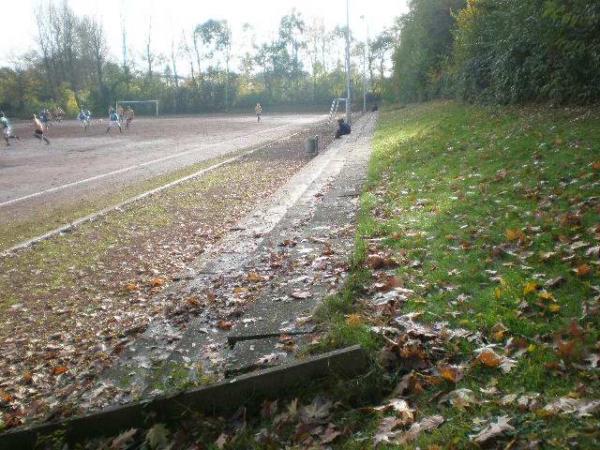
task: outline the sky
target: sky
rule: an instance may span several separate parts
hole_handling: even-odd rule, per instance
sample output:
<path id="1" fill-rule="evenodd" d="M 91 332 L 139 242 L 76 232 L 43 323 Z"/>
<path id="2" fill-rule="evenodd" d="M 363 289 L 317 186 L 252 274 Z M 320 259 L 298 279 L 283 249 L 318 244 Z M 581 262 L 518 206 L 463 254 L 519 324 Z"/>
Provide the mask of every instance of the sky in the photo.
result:
<path id="1" fill-rule="evenodd" d="M 144 46 L 150 17 L 152 17 L 153 46 L 158 53 L 169 54 L 172 40 L 179 41 L 184 28 L 188 34 L 195 25 L 210 19 L 227 20 L 232 28 L 234 49 L 249 43 L 240 41 L 248 38 L 242 32 L 243 23 L 250 23 L 253 27 L 258 43 L 274 37 L 281 17 L 295 9 L 300 12 L 308 23 L 314 18 L 322 18 L 327 28 L 346 24 L 346 0 L 109 0 L 68 0 L 69 4 L 78 15 L 88 15 L 103 23 L 112 60 L 121 60 L 121 24 L 123 19 L 126 26 L 130 53 L 139 60 Z M 4 37 L 0 46 L 0 65 L 9 65 L 25 52 L 35 48 L 36 25 L 34 15 L 37 7 L 50 1 L 61 4 L 62 0 L 1 0 L 9 4 L 3 6 L 3 16 L 2 28 Z M 407 0 L 349 0 L 350 10 L 350 25 L 354 38 L 364 41 L 368 31 L 371 37 L 393 24 L 394 18 L 404 13 L 407 8 Z"/>

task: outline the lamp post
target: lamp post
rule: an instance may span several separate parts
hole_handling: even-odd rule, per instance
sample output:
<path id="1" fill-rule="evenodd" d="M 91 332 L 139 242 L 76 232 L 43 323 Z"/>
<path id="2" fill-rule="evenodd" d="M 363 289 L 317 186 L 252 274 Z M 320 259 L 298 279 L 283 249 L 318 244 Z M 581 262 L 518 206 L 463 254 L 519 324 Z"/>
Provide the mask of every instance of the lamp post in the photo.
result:
<path id="1" fill-rule="evenodd" d="M 351 92 L 350 69 L 350 33 L 349 10 L 349 0 L 346 0 L 346 17 L 347 21 L 346 34 L 346 84 L 347 91 L 346 104 L 346 121 L 350 126 L 351 122 Z"/>
<path id="2" fill-rule="evenodd" d="M 368 23 L 365 15 L 360 15 L 361 19 L 364 20 L 366 28 L 366 34 L 364 51 L 363 60 L 363 113 L 365 113 L 367 108 L 366 109 L 368 85 L 367 74 L 367 63 L 369 48 L 369 36 Z"/>

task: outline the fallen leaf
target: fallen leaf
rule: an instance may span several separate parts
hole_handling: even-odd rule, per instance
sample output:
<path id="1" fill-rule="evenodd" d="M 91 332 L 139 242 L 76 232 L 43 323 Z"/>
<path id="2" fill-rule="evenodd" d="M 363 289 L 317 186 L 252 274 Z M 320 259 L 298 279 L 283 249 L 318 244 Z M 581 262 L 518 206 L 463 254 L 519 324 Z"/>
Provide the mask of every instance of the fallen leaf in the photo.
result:
<path id="1" fill-rule="evenodd" d="M 502 323 L 497 323 L 492 327 L 491 332 L 494 339 L 494 340 L 498 342 L 504 340 L 505 337 L 508 330 Z"/>
<path id="2" fill-rule="evenodd" d="M 588 276 L 591 272 L 591 267 L 587 264 L 583 264 L 579 265 L 575 270 L 575 274 L 579 277 L 584 277 Z"/>
<path id="3" fill-rule="evenodd" d="M 168 446 L 169 440 L 169 432 L 165 425 L 161 423 L 157 423 L 150 428 L 147 432 L 145 441 L 151 449 L 162 449 Z"/>
<path id="4" fill-rule="evenodd" d="M 334 424 L 330 423 L 329 423 L 327 427 L 323 433 L 320 438 L 322 444 L 327 444 L 331 443 L 336 439 L 343 433 L 337 429 Z"/>
<path id="5" fill-rule="evenodd" d="M 224 330 L 226 331 L 231 329 L 233 326 L 233 322 L 221 319 L 221 320 L 218 321 L 216 325 L 219 329 Z"/>
<path id="6" fill-rule="evenodd" d="M 550 403 L 543 408 L 544 412 L 551 415 L 564 414 L 574 414 L 578 417 L 590 416 L 600 408 L 600 400 L 593 400 L 577 399 L 566 397 L 562 397 L 555 401 Z"/>
<path id="7" fill-rule="evenodd" d="M 164 285 L 165 283 L 165 279 L 160 277 L 156 277 L 156 278 L 151 279 L 149 283 L 151 287 L 159 287 Z"/>
<path id="8" fill-rule="evenodd" d="M 330 414 L 330 410 L 333 405 L 331 401 L 328 400 L 321 396 L 317 396 L 310 404 L 305 406 L 301 408 L 299 412 L 300 418 L 304 423 L 318 423 L 323 421 L 327 419 Z"/>
<path id="9" fill-rule="evenodd" d="M 496 353 L 490 349 L 485 349 L 477 356 L 477 360 L 483 364 L 488 367 L 499 367 L 502 362 L 502 358 Z"/>
<path id="10" fill-rule="evenodd" d="M 555 298 L 553 294 L 545 290 L 539 291 L 538 298 L 545 301 L 555 301 Z"/>
<path id="11" fill-rule="evenodd" d="M 131 445 L 134 438 L 138 431 L 137 429 L 133 428 L 120 434 L 111 441 L 110 448 L 112 450 L 121 450 L 127 448 Z"/>
<path id="12" fill-rule="evenodd" d="M 443 416 L 439 415 L 433 415 L 435 416 L 424 417 L 421 421 L 412 424 L 408 431 L 399 436 L 394 442 L 401 445 L 416 440 L 420 433 L 433 430 L 439 427 L 444 421 Z"/>
<path id="13" fill-rule="evenodd" d="M 299 299 L 306 299 L 311 297 L 312 295 L 309 291 L 303 290 L 295 290 L 290 294 L 292 298 Z"/>
<path id="14" fill-rule="evenodd" d="M 500 436 L 507 431 L 514 431 L 514 427 L 512 427 L 508 422 L 511 420 L 506 416 L 501 416 L 497 418 L 495 423 L 490 423 L 482 430 L 478 433 L 473 435 L 469 435 L 470 440 L 478 444 L 482 444 L 492 439 Z"/>
<path id="15" fill-rule="evenodd" d="M 137 283 L 135 283 L 131 282 L 126 285 L 125 288 L 128 292 L 133 292 L 139 290 L 139 287 Z"/>
<path id="16" fill-rule="evenodd" d="M 358 314 L 350 314 L 346 319 L 346 324 L 351 327 L 358 327 L 362 325 L 363 321 L 360 315 Z"/>
<path id="17" fill-rule="evenodd" d="M 414 422 L 414 411 L 408 404 L 405 399 L 392 399 L 383 405 L 371 409 L 375 410 L 373 411 L 384 412 L 393 411 L 397 419 L 399 419 L 402 425 L 406 425 Z"/>
<path id="18" fill-rule="evenodd" d="M 229 435 L 225 433 L 221 433 L 217 439 L 214 444 L 218 449 L 223 449 L 230 439 Z"/>
<path id="19" fill-rule="evenodd" d="M 556 304 L 552 304 L 548 306 L 548 310 L 553 313 L 557 313 L 559 312 L 561 308 L 560 305 Z"/>
<path id="20" fill-rule="evenodd" d="M 442 378 L 449 382 L 456 383 L 461 380 L 464 376 L 464 371 L 463 367 L 454 365 L 444 365 L 442 366 L 438 366 L 438 370 Z"/>
<path id="21" fill-rule="evenodd" d="M 376 270 L 384 267 L 384 259 L 381 255 L 377 254 L 372 254 L 367 257 L 366 262 L 367 267 Z"/>
<path id="22" fill-rule="evenodd" d="M 58 376 L 59 375 L 66 373 L 68 370 L 69 369 L 65 366 L 57 366 L 52 369 L 52 375 Z"/>
<path id="23" fill-rule="evenodd" d="M 537 283 L 533 281 L 531 281 L 526 283 L 523 289 L 523 294 L 526 295 L 537 291 L 538 287 L 539 287 Z"/>
<path id="24" fill-rule="evenodd" d="M 251 272 L 247 274 L 247 280 L 254 283 L 262 282 L 268 280 L 268 278 L 259 274 L 256 272 Z"/>
<path id="25" fill-rule="evenodd" d="M 442 397 L 439 402 L 440 403 L 448 402 L 453 406 L 459 409 L 463 409 L 468 406 L 472 404 L 478 403 L 474 393 L 472 390 L 465 388 L 461 388 L 452 391 Z"/>
<path id="26" fill-rule="evenodd" d="M 507 240 L 512 242 L 515 241 L 519 241 L 521 242 L 525 241 L 526 237 L 523 231 L 519 229 L 506 229 L 505 234 Z"/>

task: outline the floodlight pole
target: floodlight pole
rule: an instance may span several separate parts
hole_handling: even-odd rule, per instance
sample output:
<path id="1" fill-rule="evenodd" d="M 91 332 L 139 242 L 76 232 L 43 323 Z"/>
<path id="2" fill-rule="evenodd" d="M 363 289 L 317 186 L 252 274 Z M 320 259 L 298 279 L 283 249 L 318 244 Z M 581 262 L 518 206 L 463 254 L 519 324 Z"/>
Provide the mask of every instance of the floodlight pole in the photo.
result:
<path id="1" fill-rule="evenodd" d="M 346 0 L 347 23 L 346 32 L 346 86 L 347 90 L 346 107 L 346 120 L 349 125 L 351 124 L 351 92 L 350 69 L 350 33 L 349 10 L 349 0 Z"/>
<path id="2" fill-rule="evenodd" d="M 361 19 L 365 20 L 366 31 L 366 35 L 364 52 L 363 59 L 363 113 L 367 112 L 366 111 L 367 95 L 368 86 L 367 73 L 367 64 L 369 48 L 369 34 L 368 23 L 365 15 L 361 15 Z"/>

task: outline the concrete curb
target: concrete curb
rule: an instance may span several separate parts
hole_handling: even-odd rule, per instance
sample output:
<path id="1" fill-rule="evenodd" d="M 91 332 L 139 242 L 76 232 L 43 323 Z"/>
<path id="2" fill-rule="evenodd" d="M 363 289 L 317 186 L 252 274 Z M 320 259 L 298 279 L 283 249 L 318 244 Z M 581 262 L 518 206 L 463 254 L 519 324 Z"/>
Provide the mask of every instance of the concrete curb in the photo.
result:
<path id="1" fill-rule="evenodd" d="M 33 449 L 40 438 L 59 431 L 63 432 L 68 441 L 74 443 L 89 438 L 114 435 L 131 428 L 138 428 L 147 425 L 147 419 L 152 416 L 152 422 L 171 422 L 179 420 L 192 412 L 201 412 L 207 415 L 231 414 L 241 406 L 254 406 L 264 399 L 290 394 L 292 389 L 305 385 L 309 382 L 331 375 L 348 378 L 367 372 L 369 365 L 369 359 L 366 352 L 360 346 L 356 345 L 311 358 L 307 360 L 260 371 L 204 387 L 198 388 L 168 396 L 160 396 L 140 402 L 110 408 L 85 416 L 79 416 L 61 421 L 37 425 L 0 434 L 0 450 Z"/>

